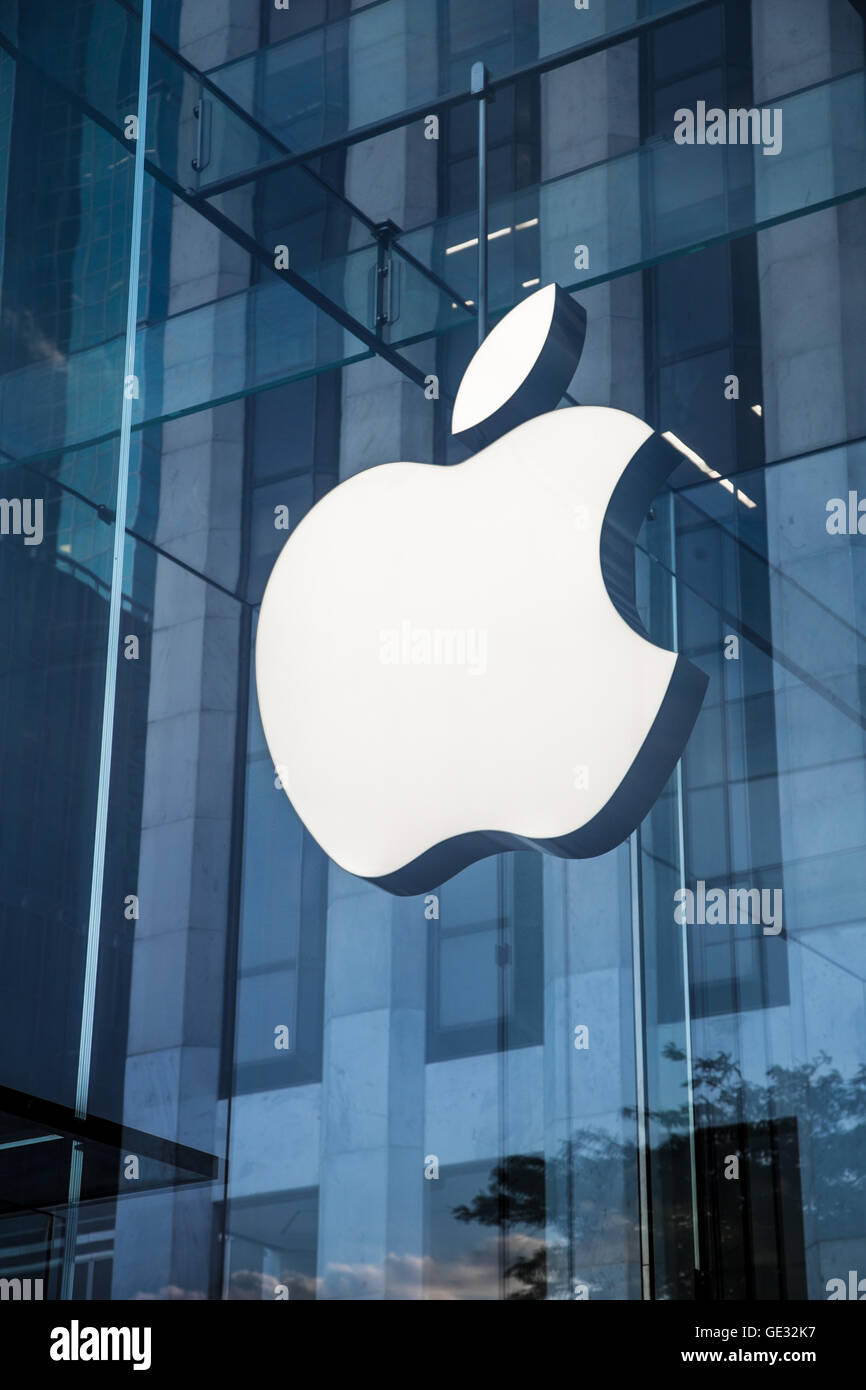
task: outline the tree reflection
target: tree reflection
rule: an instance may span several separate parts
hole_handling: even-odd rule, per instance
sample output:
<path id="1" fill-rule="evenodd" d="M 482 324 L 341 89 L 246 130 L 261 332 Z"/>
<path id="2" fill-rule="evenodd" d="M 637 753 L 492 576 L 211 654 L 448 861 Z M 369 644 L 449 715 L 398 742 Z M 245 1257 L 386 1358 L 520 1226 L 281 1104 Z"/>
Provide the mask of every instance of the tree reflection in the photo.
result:
<path id="1" fill-rule="evenodd" d="M 656 1298 L 805 1298 L 805 1229 L 811 1240 L 863 1237 L 866 1181 L 866 1064 L 846 1080 L 825 1052 L 795 1067 L 768 1067 L 765 1082 L 749 1081 L 728 1051 L 693 1061 L 694 1138 L 702 1275 L 694 1271 L 689 1095 L 674 1107 L 649 1112 L 647 1123 Z M 499 1230 L 512 1254 L 505 1271 L 512 1300 L 572 1295 L 571 1284 L 585 1277 L 592 1289 L 593 1272 L 638 1264 L 636 1192 L 638 1176 L 636 1142 L 626 1142 L 594 1125 L 578 1129 L 551 1159 L 532 1154 L 512 1154 L 492 1169 L 486 1189 L 451 1211 L 456 1221 Z M 686 1054 L 669 1044 L 663 1056 L 682 1065 Z M 734 1156 L 739 1159 L 739 1176 L 725 1178 Z M 635 1121 L 637 1112 L 629 1107 L 623 1117 Z"/>

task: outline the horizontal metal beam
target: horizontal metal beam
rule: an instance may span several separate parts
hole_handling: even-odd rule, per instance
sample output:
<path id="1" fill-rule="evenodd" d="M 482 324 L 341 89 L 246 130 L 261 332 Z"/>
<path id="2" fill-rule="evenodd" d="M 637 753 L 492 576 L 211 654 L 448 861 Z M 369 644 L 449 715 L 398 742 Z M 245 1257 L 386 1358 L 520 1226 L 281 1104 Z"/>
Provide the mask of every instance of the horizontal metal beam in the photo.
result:
<path id="1" fill-rule="evenodd" d="M 5 1086 L 0 1085 L 0 1113 L 64 1136 L 103 1145 L 117 1150 L 132 1151 L 151 1160 L 193 1175 L 200 1180 L 214 1180 L 220 1176 L 222 1162 L 216 1155 L 110 1120 L 90 1114 L 83 1117 L 77 1115 L 74 1108 Z"/>
<path id="2" fill-rule="evenodd" d="M 393 115 L 355 128 L 301 153 L 293 153 L 274 161 L 270 161 L 252 170 L 203 185 L 199 190 L 204 196 L 211 197 L 248 183 L 260 173 L 267 173 L 305 163 L 342 148 L 363 142 L 420 120 L 432 112 L 441 113 L 473 99 L 467 89 L 451 93 L 405 109 Z M 633 39 L 686 15 L 691 15 L 718 4 L 718 0 L 695 0 L 675 11 L 655 16 L 649 16 L 611 34 L 600 36 L 520 67 L 503 76 L 489 79 L 488 88 L 491 94 L 525 79 L 540 75 Z"/>

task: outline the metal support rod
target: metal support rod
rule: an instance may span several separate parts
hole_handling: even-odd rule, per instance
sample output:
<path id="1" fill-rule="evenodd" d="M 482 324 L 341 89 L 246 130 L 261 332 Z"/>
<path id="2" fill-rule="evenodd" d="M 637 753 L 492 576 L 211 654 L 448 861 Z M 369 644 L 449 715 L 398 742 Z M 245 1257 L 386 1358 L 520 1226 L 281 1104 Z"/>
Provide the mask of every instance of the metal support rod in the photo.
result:
<path id="1" fill-rule="evenodd" d="M 478 316 L 477 329 L 479 345 L 485 340 L 488 324 L 488 208 L 487 185 L 487 130 L 488 74 L 484 63 L 473 63 L 471 74 L 471 93 L 478 96 L 478 142 L 477 149 L 478 171 L 478 260 L 477 306 Z"/>

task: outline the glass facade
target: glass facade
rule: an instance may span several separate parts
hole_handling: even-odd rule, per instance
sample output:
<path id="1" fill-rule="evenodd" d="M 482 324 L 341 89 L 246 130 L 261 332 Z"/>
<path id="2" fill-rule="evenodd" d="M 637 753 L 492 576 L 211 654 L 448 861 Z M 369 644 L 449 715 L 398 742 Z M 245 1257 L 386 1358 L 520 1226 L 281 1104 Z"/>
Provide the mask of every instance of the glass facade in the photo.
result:
<path id="1" fill-rule="evenodd" d="M 0 0 L 0 784 L 0 1277 L 42 1281 L 46 1299 L 819 1300 L 866 1261 L 866 84 L 863 5 L 842 0 L 390 0 L 312 0 L 286 7 L 249 0 Z M 654 641 L 684 653 L 710 680 L 682 760 L 642 826 L 614 852 L 577 862 L 521 850 L 481 860 L 428 895 L 398 899 L 334 865 L 293 812 L 264 740 L 252 670 L 260 602 L 274 561 L 300 519 L 341 480 L 391 459 L 457 466 L 470 450 L 450 434 L 451 404 L 476 342 L 478 153 L 470 67 L 488 66 L 489 306 L 493 317 L 555 280 L 587 310 L 587 342 L 566 402 L 626 409 L 678 440 L 683 459 L 644 521 L 634 559 L 638 610 Z M 680 143 L 680 111 L 773 111 L 780 142 Z M 522 762 L 520 730 L 502 758 Z"/>

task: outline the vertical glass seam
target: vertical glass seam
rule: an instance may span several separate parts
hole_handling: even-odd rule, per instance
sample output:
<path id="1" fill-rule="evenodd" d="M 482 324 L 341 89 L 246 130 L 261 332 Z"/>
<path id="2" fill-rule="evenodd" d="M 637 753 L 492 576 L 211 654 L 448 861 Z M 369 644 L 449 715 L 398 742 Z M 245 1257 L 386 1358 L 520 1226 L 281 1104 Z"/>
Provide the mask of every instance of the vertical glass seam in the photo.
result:
<path id="1" fill-rule="evenodd" d="M 112 748 L 115 715 L 120 616 L 122 597 L 133 397 L 128 385 L 134 374 L 139 281 L 148 84 L 151 0 L 143 0 L 138 97 L 138 126 L 135 152 L 123 395 L 118 460 L 118 472 L 99 773 L 81 1031 L 75 1106 L 76 1118 L 85 1118 L 88 1100 L 106 846 Z"/>
<path id="2" fill-rule="evenodd" d="M 124 373 L 118 464 L 118 471 L 99 771 L 78 1066 L 74 1112 L 77 1119 L 86 1118 L 89 1092 L 105 859 L 110 780 L 115 712 L 120 619 L 122 598 L 133 395 L 128 381 L 134 374 L 139 283 L 151 18 L 151 0 L 143 0 L 141 27 L 136 144 L 135 149 Z M 74 1143 L 70 1165 L 66 1237 L 64 1243 L 61 1298 L 68 1301 L 72 1296 L 83 1161 L 83 1146 Z"/>
<path id="3" fill-rule="evenodd" d="M 644 1016 L 642 995 L 643 983 L 641 940 L 642 917 L 640 895 L 640 847 L 638 831 L 633 831 L 629 838 L 632 940 L 632 961 L 637 1139 L 637 1151 L 641 1293 L 642 1300 L 650 1300 L 652 1296 L 650 1233 L 646 1097 L 646 1049 Z"/>
<path id="4" fill-rule="evenodd" d="M 682 952 L 684 1034 L 686 1058 L 686 1083 L 689 1121 L 689 1146 L 694 1266 L 696 1272 L 701 1269 L 698 1219 L 696 1154 L 690 992 L 689 956 L 687 926 L 684 919 L 681 932 Z M 669 490 L 669 527 L 672 612 L 672 639 L 674 651 L 679 655 L 678 593 L 676 558 L 675 493 Z M 682 758 L 679 758 L 675 769 L 680 901 L 685 903 L 685 863 Z"/>

